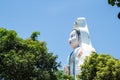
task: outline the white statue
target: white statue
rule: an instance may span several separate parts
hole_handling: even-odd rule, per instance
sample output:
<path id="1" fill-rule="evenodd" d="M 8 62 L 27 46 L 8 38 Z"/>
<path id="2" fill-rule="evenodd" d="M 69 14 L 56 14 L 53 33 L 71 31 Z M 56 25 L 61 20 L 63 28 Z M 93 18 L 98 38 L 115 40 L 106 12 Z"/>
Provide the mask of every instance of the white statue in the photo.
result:
<path id="1" fill-rule="evenodd" d="M 85 57 L 90 55 L 92 51 L 96 51 L 95 50 L 92 46 L 90 38 L 88 29 L 87 24 L 85 20 L 85 18 L 77 18 L 77 19 L 74 25 L 72 32 L 70 34 L 69 43 L 72 48 L 73 48 L 73 52 L 70 54 L 69 59 L 69 74 L 74 76 L 74 79 L 77 80 L 76 75 L 79 74 L 80 74 L 80 65 L 82 65 L 84 61 Z"/>

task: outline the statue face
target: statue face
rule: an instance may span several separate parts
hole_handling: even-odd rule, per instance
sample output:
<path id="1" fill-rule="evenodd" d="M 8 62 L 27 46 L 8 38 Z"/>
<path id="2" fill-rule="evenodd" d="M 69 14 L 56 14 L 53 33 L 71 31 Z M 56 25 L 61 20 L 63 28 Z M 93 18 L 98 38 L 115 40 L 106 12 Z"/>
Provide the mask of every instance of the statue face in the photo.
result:
<path id="1" fill-rule="evenodd" d="M 70 46 L 74 49 L 78 46 L 79 46 L 78 34 L 77 34 L 76 30 L 73 30 L 70 34 L 69 42 Z"/>

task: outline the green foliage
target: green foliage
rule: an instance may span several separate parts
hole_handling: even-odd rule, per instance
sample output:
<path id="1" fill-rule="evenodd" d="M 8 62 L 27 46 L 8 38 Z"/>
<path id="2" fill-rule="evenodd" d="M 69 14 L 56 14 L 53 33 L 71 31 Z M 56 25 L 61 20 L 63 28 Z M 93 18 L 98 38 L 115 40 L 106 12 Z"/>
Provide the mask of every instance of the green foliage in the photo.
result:
<path id="1" fill-rule="evenodd" d="M 111 4 L 109 5 L 120 7 L 120 0 L 108 0 L 108 4 Z M 118 14 L 118 18 L 120 19 L 120 11 Z"/>
<path id="2" fill-rule="evenodd" d="M 79 76 L 80 79 L 85 80 L 120 80 L 120 62 L 119 60 L 114 58 L 111 56 L 106 54 L 102 54 L 92 53 L 91 56 L 86 58 L 84 63 L 81 67 L 81 71 L 82 71 L 80 75 Z"/>
<path id="3" fill-rule="evenodd" d="M 113 6 L 117 5 L 115 6 L 120 7 L 120 0 L 108 0 L 108 3 Z"/>
<path id="4" fill-rule="evenodd" d="M 60 65 L 60 64 L 56 62 L 57 56 L 54 56 L 53 53 L 48 53 L 47 47 L 45 42 L 38 41 L 36 38 L 38 34 L 40 34 L 39 32 L 35 32 L 31 35 L 31 39 L 24 40 L 18 37 L 16 32 L 13 30 L 7 30 L 3 28 L 0 28 L 0 78 L 4 78 L 4 80 L 56 80 L 57 78 L 55 72 L 59 69 L 57 69 Z"/>
<path id="5" fill-rule="evenodd" d="M 37 40 L 38 35 L 40 35 L 40 32 L 33 32 L 31 36 L 30 36 L 33 41 Z"/>
<path id="6" fill-rule="evenodd" d="M 56 72 L 57 76 L 57 80 L 74 80 L 72 76 L 65 74 L 64 73 L 62 70 L 59 70 Z"/>

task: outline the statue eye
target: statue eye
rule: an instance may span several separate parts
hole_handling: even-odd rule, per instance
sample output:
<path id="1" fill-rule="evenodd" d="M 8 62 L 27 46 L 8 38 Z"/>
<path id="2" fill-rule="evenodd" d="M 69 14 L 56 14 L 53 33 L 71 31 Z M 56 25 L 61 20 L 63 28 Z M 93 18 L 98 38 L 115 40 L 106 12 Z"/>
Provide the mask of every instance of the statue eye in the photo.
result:
<path id="1" fill-rule="evenodd" d="M 71 39 L 73 36 L 74 35 L 71 35 Z"/>
<path id="2" fill-rule="evenodd" d="M 73 34 L 72 33 L 71 38 L 75 36 L 75 34 Z"/>

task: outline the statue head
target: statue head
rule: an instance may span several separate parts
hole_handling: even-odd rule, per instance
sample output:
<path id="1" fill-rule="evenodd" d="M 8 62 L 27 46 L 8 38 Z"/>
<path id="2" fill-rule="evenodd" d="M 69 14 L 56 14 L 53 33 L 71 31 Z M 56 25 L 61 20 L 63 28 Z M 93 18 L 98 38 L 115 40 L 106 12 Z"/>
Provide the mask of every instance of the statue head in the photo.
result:
<path id="1" fill-rule="evenodd" d="M 70 32 L 69 42 L 70 46 L 74 49 L 79 46 L 80 42 L 80 31 L 76 29 L 73 29 L 71 33 Z"/>
<path id="2" fill-rule="evenodd" d="M 74 49 L 79 46 L 80 46 L 84 45 L 82 44 L 91 45 L 91 42 L 88 29 L 87 24 L 85 18 L 81 17 L 83 18 L 77 18 L 77 20 L 75 21 L 73 29 L 71 33 L 70 34 L 69 42 L 70 46 Z"/>

